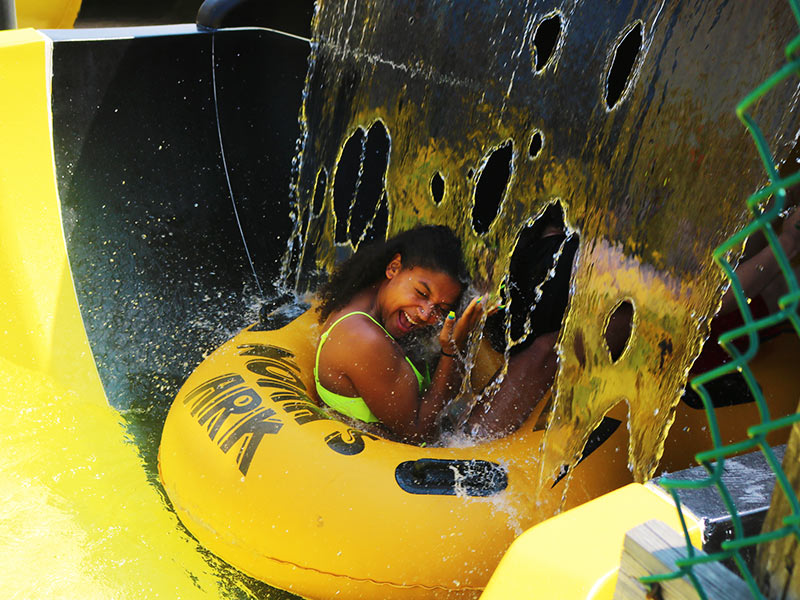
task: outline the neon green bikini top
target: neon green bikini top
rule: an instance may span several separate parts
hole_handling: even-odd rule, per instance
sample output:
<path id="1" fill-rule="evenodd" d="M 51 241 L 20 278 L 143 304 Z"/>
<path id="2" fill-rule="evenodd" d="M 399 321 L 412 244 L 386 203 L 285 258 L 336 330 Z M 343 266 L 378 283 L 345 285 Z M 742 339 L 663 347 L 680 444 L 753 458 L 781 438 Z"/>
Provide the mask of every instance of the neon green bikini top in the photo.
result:
<path id="1" fill-rule="evenodd" d="M 390 339 L 394 339 L 380 323 L 370 315 L 364 312 L 356 311 L 346 314 L 335 321 L 321 337 L 318 345 L 314 370 L 314 376 L 317 394 L 324 403 L 335 410 L 349 417 L 368 423 L 375 423 L 380 421 L 372 412 L 362 397 L 350 397 L 341 395 L 328 390 L 322 386 L 319 379 L 318 370 L 320 351 L 330 332 L 341 321 L 353 315 L 363 315 L 367 317 L 382 329 Z M 430 376 L 427 368 L 424 377 L 406 355 L 406 360 L 413 370 L 418 382 L 420 393 L 430 384 Z"/>

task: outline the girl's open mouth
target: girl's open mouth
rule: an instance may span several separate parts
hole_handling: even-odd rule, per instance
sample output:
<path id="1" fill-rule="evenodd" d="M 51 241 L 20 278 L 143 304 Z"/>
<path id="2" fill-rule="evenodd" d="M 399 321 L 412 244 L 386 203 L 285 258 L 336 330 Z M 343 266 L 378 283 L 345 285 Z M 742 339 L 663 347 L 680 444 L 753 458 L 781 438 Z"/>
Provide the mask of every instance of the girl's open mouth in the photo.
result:
<path id="1" fill-rule="evenodd" d="M 405 335 L 421 324 L 411 319 L 405 311 L 400 310 L 398 314 L 398 318 L 400 329 Z"/>

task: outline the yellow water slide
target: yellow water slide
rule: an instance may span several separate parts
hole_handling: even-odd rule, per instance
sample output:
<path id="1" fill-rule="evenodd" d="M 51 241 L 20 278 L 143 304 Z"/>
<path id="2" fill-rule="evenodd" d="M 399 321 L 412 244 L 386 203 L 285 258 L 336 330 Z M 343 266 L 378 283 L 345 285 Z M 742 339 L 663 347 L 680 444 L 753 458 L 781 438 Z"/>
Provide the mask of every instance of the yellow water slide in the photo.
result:
<path id="1" fill-rule="evenodd" d="M 0 138 L 0 302 L 0 490 L 0 553 L 4 574 L 0 581 L 0 596 L 7 598 L 218 598 L 227 594 L 214 567 L 204 558 L 193 539 L 184 533 L 156 487 L 149 483 L 137 447 L 130 442 L 117 411 L 109 406 L 99 378 L 78 306 L 65 245 L 54 164 L 51 109 L 51 40 L 35 30 L 6 31 L 0 37 L 0 115 Z"/>
<path id="2" fill-rule="evenodd" d="M 81 0 L 18 0 L 15 2 L 16 8 L 17 25 L 21 28 L 56 29 L 71 28 L 74 24 L 81 6 Z"/>

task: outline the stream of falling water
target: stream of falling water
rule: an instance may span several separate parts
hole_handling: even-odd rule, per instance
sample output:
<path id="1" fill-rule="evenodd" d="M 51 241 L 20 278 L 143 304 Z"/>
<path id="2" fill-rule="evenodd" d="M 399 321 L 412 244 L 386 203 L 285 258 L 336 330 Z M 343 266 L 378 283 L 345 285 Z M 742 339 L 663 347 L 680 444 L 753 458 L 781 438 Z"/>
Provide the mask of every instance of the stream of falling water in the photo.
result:
<path id="1" fill-rule="evenodd" d="M 629 406 L 629 466 L 640 481 L 653 475 L 690 366 L 699 352 L 720 300 L 724 277 L 711 260 L 711 251 L 745 222 L 744 197 L 762 183 L 749 140 L 734 116 L 734 104 L 782 59 L 782 44 L 791 37 L 791 18 L 780 18 L 781 4 L 770 11 L 723 2 L 624 2 L 613 5 L 578 0 L 513 2 L 377 0 L 341 3 L 321 0 L 314 16 L 312 50 L 302 112 L 303 136 L 297 163 L 296 230 L 284 263 L 284 279 L 305 290 L 311 271 L 329 269 L 365 241 L 389 236 L 422 222 L 448 225 L 462 238 L 477 291 L 496 294 L 507 275 L 519 234 L 554 202 L 563 207 L 567 232 L 581 236 L 572 275 L 569 309 L 561 327 L 558 349 L 560 367 L 544 446 L 541 479 L 544 484 L 580 455 L 587 438 L 611 408 L 623 401 Z M 760 105 L 773 147 L 786 148 L 797 128 L 791 113 L 794 90 L 788 88 Z M 606 331 L 611 316 L 622 303 L 632 307 L 631 332 L 621 354 L 611 358 Z M 375 176 L 367 174 L 366 164 L 380 137 L 389 141 Z M 365 194 L 368 175 L 377 183 Z M 372 197 L 370 204 L 356 202 L 361 195 Z M 369 224 L 356 231 L 355 221 Z"/>

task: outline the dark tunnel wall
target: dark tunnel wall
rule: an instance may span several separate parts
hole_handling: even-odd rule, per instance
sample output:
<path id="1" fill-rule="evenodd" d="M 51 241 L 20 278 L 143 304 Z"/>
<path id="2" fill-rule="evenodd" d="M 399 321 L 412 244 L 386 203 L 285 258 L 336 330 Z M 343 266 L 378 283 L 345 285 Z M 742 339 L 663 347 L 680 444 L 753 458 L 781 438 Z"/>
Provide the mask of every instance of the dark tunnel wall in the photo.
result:
<path id="1" fill-rule="evenodd" d="M 258 29 L 185 34 L 161 29 L 156 36 L 69 41 L 74 32 L 54 33 L 52 106 L 57 176 L 68 250 L 83 318 L 109 402 L 117 408 L 165 413 L 180 383 L 210 350 L 256 318 L 260 288 L 270 296 L 290 231 L 289 190 L 292 158 L 299 133 L 298 116 L 309 44 L 296 38 Z"/>

